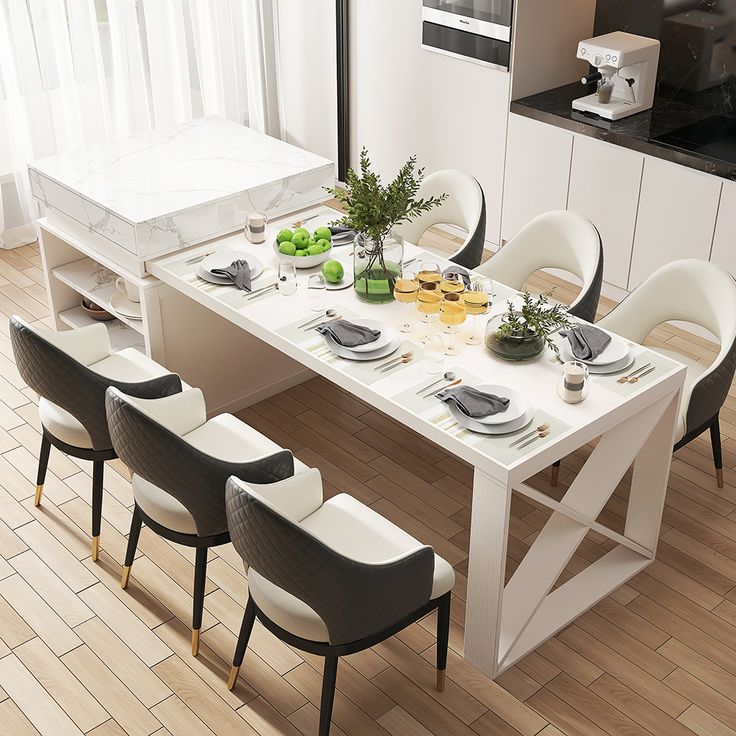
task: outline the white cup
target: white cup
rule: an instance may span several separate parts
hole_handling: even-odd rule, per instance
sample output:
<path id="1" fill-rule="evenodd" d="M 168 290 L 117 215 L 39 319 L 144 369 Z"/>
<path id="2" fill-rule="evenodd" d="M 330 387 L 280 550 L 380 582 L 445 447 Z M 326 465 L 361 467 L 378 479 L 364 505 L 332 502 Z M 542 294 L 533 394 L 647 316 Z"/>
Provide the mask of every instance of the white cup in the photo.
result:
<path id="1" fill-rule="evenodd" d="M 115 286 L 118 291 L 126 296 L 131 301 L 138 304 L 140 301 L 139 291 L 135 284 L 121 276 L 116 279 Z"/>

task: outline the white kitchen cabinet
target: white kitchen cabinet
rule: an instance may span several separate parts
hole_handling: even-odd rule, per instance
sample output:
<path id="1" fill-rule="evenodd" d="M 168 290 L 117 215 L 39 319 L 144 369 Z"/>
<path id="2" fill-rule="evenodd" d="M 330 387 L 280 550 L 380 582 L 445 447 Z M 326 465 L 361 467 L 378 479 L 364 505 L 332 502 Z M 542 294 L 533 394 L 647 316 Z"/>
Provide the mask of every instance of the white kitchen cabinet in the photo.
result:
<path id="1" fill-rule="evenodd" d="M 711 260 L 723 267 L 736 277 L 736 183 L 724 181 L 712 250 Z"/>
<path id="2" fill-rule="evenodd" d="M 501 233 L 504 240 L 509 240 L 532 219 L 543 212 L 566 208 L 573 142 L 573 135 L 559 128 L 511 113 L 509 119 L 502 227 Z"/>
<path id="3" fill-rule="evenodd" d="M 722 184 L 721 179 L 678 165 L 647 157 L 644 167 L 630 276 L 628 286 L 630 290 L 638 286 L 655 270 L 666 263 L 685 258 L 709 259 L 711 251 Z"/>
<path id="4" fill-rule="evenodd" d="M 568 202 L 567 207 L 590 220 L 600 232 L 604 250 L 604 281 L 621 288 L 627 288 L 636 225 L 640 186 L 644 161 L 644 155 L 586 137 L 576 135 L 573 146 Z"/>

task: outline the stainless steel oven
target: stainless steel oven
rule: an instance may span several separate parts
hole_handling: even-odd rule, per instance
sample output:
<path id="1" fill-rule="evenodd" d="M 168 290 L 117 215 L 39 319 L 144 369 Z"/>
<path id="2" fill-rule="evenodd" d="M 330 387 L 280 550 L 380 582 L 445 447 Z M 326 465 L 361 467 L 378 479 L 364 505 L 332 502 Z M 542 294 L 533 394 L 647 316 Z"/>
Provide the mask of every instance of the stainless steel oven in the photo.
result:
<path id="1" fill-rule="evenodd" d="M 511 34 L 514 0 L 423 0 L 422 17 L 422 48 L 461 58 L 502 70 L 509 70 L 511 51 Z"/>

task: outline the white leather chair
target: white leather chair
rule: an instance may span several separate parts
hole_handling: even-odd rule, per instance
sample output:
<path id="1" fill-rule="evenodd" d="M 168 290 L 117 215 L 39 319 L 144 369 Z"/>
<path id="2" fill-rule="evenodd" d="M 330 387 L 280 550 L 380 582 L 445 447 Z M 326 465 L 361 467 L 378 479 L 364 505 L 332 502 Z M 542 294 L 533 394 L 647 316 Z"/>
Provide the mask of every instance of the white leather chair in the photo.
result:
<path id="1" fill-rule="evenodd" d="M 406 241 L 416 244 L 427 229 L 435 225 L 444 224 L 454 225 L 466 231 L 468 235 L 461 247 L 449 259 L 465 268 L 474 269 L 480 264 L 483 253 L 486 224 L 486 208 L 483 190 L 477 180 L 461 171 L 452 169 L 445 169 L 428 174 L 421 183 L 417 198 L 426 198 L 445 194 L 449 195 L 442 203 L 428 212 L 423 213 L 410 222 L 397 225 L 396 230 Z"/>
<path id="2" fill-rule="evenodd" d="M 312 469 L 294 477 L 268 485 L 249 483 L 232 476 L 227 482 L 226 507 L 231 540 L 247 567 L 249 596 L 235 652 L 228 688 L 234 687 L 255 619 L 286 643 L 305 651 L 325 657 L 319 735 L 328 736 L 339 657 L 362 651 L 395 634 L 437 608 L 438 613 L 437 654 L 437 690 L 444 690 L 449 630 L 451 594 L 455 578 L 452 566 L 416 539 L 349 495 L 340 494 L 324 502 L 320 471 Z"/>
<path id="3" fill-rule="evenodd" d="M 476 269 L 480 273 L 509 287 L 520 290 L 530 275 L 541 268 L 556 268 L 573 274 L 582 281 L 581 291 L 569 307 L 570 314 L 594 323 L 601 289 L 603 274 L 603 250 L 600 235 L 593 224 L 575 212 L 560 210 L 541 214 L 532 220 L 485 263 Z"/>
<path id="4" fill-rule="evenodd" d="M 675 350 L 651 348 L 656 352 L 685 364 L 687 372 L 674 439 L 675 451 L 706 431 L 710 430 L 718 487 L 723 487 L 722 457 L 719 421 L 719 411 L 726 398 L 736 370 L 736 281 L 725 270 L 710 262 L 694 259 L 686 259 L 667 264 L 654 273 L 599 322 L 601 326 L 640 344 L 655 327 L 667 321 L 683 321 L 698 325 L 712 332 L 720 342 L 720 351 L 710 367 Z"/>
<path id="5" fill-rule="evenodd" d="M 254 482 L 271 483 L 307 469 L 288 450 L 284 450 L 260 433 L 230 414 L 221 414 L 207 421 L 204 397 L 200 389 L 188 389 L 176 395 L 154 400 L 137 399 L 111 387 L 107 393 L 106 405 L 110 434 L 115 451 L 133 473 L 132 484 L 135 503 L 121 582 L 123 588 L 127 587 L 143 522 L 162 537 L 196 549 L 193 604 L 192 655 L 197 656 L 203 609 L 208 548 L 230 542 L 225 511 L 225 483 L 232 473 Z"/>
<path id="6" fill-rule="evenodd" d="M 24 381 L 39 394 L 38 409 L 43 430 L 34 503 L 37 507 L 41 501 L 50 451 L 52 445 L 66 454 L 93 462 L 92 499 L 92 559 L 97 560 L 99 550 L 105 461 L 116 457 L 109 436 L 105 411 L 105 390 L 112 384 L 138 396 L 158 397 L 180 392 L 183 386 L 180 378 L 133 348 L 112 352 L 107 327 L 102 324 L 58 332 L 30 325 L 17 316 L 10 319 L 10 334 L 17 367 Z"/>

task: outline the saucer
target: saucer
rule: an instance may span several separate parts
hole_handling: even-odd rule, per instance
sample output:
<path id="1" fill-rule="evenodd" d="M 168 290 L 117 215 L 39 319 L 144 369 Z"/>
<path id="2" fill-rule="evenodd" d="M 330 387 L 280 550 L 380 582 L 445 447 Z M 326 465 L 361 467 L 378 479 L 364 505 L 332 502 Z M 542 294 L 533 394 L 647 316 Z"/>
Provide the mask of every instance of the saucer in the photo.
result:
<path id="1" fill-rule="evenodd" d="M 141 306 L 139 302 L 134 302 L 121 292 L 116 291 L 112 296 L 110 300 L 111 308 L 117 313 L 131 320 L 142 320 Z"/>

